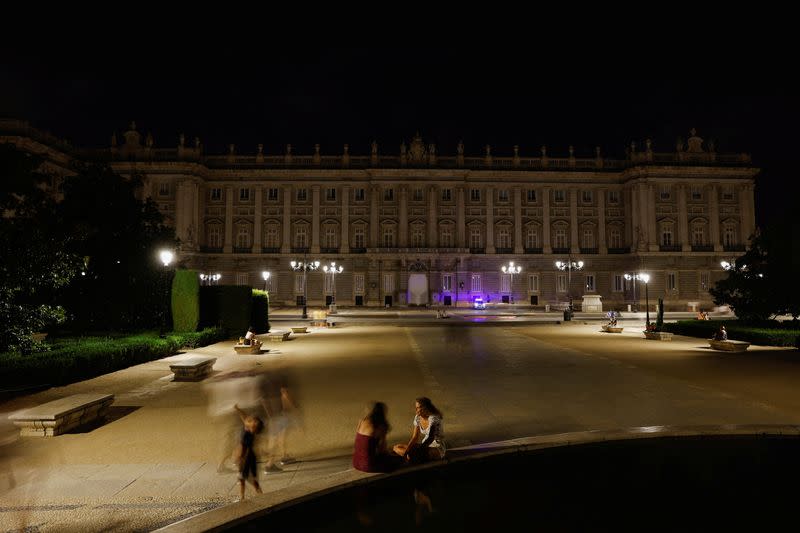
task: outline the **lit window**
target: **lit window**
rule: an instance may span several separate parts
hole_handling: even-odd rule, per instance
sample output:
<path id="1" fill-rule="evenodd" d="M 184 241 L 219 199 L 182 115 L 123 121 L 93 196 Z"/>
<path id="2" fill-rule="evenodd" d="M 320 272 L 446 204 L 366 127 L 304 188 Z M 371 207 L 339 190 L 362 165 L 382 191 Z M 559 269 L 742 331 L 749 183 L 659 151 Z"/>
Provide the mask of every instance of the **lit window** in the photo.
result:
<path id="1" fill-rule="evenodd" d="M 585 276 L 585 287 L 587 292 L 595 292 L 596 289 L 595 284 L 595 276 L 591 274 Z"/>
<path id="2" fill-rule="evenodd" d="M 528 278 L 529 292 L 534 293 L 539 293 L 539 274 L 529 274 Z"/>

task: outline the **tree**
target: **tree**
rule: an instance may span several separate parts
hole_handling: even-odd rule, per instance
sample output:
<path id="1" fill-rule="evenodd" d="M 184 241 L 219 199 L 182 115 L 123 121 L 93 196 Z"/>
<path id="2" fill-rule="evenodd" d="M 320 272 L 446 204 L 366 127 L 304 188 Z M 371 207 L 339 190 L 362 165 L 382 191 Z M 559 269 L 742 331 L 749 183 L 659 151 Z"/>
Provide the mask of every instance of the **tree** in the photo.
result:
<path id="1" fill-rule="evenodd" d="M 800 226 L 788 212 L 754 236 L 750 249 L 730 266 L 727 278 L 718 282 L 710 291 L 716 304 L 729 304 L 739 318 L 746 320 L 765 320 L 779 315 L 788 314 L 796 318 L 800 315 L 800 304 L 796 274 L 800 269 L 800 256 L 798 243 L 800 243 Z"/>
<path id="2" fill-rule="evenodd" d="M 42 345 L 32 341 L 32 334 L 64 320 L 64 309 L 53 302 L 53 292 L 69 283 L 81 269 L 81 258 L 68 250 L 71 239 L 57 215 L 54 201 L 49 191 L 50 177 L 39 171 L 42 162 L 41 158 L 20 151 L 10 144 L 0 144 L 0 247 L 4 256 L 0 266 L 0 324 L 0 351 L 13 351 L 25 353 L 42 349 Z"/>
<path id="3" fill-rule="evenodd" d="M 64 199 L 59 206 L 60 215 L 73 238 L 70 249 L 79 256 L 87 258 L 86 274 L 64 292 L 65 303 L 74 315 L 74 325 L 87 328 L 128 330 L 156 326 L 160 320 L 160 310 L 167 308 L 167 295 L 164 286 L 162 267 L 157 259 L 158 250 L 163 247 L 174 248 L 177 244 L 173 229 L 165 225 L 157 206 L 151 199 L 141 201 L 136 198 L 143 179 L 139 176 L 122 177 L 107 166 L 94 164 L 77 167 L 77 173 L 64 181 Z"/>

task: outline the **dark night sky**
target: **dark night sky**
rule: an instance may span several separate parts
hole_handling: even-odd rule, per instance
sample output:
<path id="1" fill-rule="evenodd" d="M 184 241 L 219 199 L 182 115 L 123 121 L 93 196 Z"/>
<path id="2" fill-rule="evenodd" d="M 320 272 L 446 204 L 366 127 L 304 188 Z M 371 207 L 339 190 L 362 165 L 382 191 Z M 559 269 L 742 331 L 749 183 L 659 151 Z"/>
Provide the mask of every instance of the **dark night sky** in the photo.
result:
<path id="1" fill-rule="evenodd" d="M 370 49 L 294 50 L 251 60 L 204 56 L 188 61 L 87 61 L 64 63 L 19 56 L 0 64 L 0 116 L 21 118 L 83 147 L 107 146 L 113 130 L 120 134 L 133 119 L 141 132 L 153 132 L 156 147 L 174 147 L 179 133 L 184 131 L 188 141 L 199 135 L 208 151 L 221 152 L 234 142 L 239 152 L 255 152 L 256 143 L 263 143 L 267 154 L 283 153 L 285 143 L 292 143 L 294 154 L 312 153 L 314 143 L 320 143 L 323 154 L 339 154 L 347 142 L 353 155 L 369 153 L 369 143 L 375 138 L 382 153 L 397 153 L 402 139 L 408 141 L 418 129 L 426 142 L 436 142 L 440 155 L 454 155 L 457 140 L 464 139 L 467 155 L 480 155 L 483 145 L 491 143 L 493 155 L 510 155 L 513 144 L 519 144 L 521 155 L 538 155 L 540 145 L 547 144 L 549 156 L 566 156 L 569 144 L 575 145 L 576 156 L 590 156 L 599 144 L 607 157 L 621 157 L 630 141 L 652 138 L 655 151 L 672 151 L 678 135 L 685 139 L 693 126 L 702 138 L 715 140 L 718 152 L 749 152 L 762 170 L 756 187 L 757 217 L 760 223 L 793 206 L 800 191 L 792 162 L 798 122 L 797 87 L 786 74 L 765 75 L 724 68 L 715 73 L 696 71 L 682 80 L 613 65 L 588 68 L 578 64 L 559 69 L 520 54 L 442 49 Z"/>

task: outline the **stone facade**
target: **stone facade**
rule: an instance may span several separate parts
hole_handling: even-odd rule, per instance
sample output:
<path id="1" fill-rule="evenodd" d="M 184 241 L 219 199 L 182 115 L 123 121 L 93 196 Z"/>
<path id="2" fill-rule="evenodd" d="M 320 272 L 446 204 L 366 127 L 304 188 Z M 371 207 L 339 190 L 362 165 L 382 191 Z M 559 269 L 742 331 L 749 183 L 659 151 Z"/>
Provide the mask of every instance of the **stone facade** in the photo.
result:
<path id="1" fill-rule="evenodd" d="M 644 288 L 623 279 L 627 272 L 648 272 L 650 306 L 661 296 L 668 310 L 710 309 L 713 305 L 707 289 L 725 274 L 719 263 L 742 254 L 755 227 L 753 192 L 756 169 L 747 154 L 719 154 L 693 131 L 686 144 L 679 140 L 673 152 L 655 153 L 649 140 L 641 152 L 633 143 L 625 159 L 604 159 L 598 147 L 590 158 L 577 158 L 571 146 L 568 157 L 551 157 L 544 146 L 536 157 L 523 156 L 515 145 L 511 158 L 498 156 L 486 145 L 479 157 L 468 157 L 459 142 L 455 156 L 445 156 L 432 144 L 426 144 L 418 134 L 393 155 L 381 155 L 374 141 L 367 156 L 351 155 L 347 144 L 338 155 L 321 155 L 319 144 L 312 155 L 296 155 L 288 144 L 282 154 L 268 155 L 260 144 L 255 154 L 241 155 L 232 144 L 225 155 L 206 155 L 198 138 L 188 147 L 182 134 L 175 148 L 156 149 L 151 135 L 141 136 L 134 124 L 106 150 L 79 150 L 17 121 L 0 121 L 0 142 L 12 142 L 27 150 L 45 155 L 55 187 L 72 159 L 107 161 L 120 174 L 142 173 L 146 181 L 141 195 L 153 198 L 181 240 L 180 263 L 202 273 L 221 273 L 223 284 L 244 284 L 263 289 L 262 270 L 272 272 L 267 284 L 273 304 L 295 305 L 302 301 L 303 276 L 290 268 L 290 261 L 335 261 L 345 269 L 335 276 L 336 302 L 341 306 L 406 305 L 410 302 L 465 306 L 477 296 L 494 303 L 513 300 L 517 305 L 554 306 L 590 293 L 601 295 L 604 309 L 624 310 L 635 301 L 644 304 Z M 324 305 L 333 294 L 333 278 L 319 270 L 307 274 L 308 305 Z M 570 259 L 584 261 L 582 271 L 559 271 L 553 263 Z M 500 272 L 512 260 L 523 269 L 513 276 Z"/>

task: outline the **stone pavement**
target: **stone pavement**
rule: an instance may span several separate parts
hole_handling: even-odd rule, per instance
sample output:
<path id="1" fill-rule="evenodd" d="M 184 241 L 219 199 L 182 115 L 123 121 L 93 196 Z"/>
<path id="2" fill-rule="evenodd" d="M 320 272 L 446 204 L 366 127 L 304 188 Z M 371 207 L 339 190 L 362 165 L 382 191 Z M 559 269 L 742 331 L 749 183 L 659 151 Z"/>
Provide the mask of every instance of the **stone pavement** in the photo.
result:
<path id="1" fill-rule="evenodd" d="M 364 404 L 375 396 L 387 402 L 395 429 L 389 440 L 405 440 L 409 403 L 422 392 L 438 400 L 447 414 L 448 441 L 455 448 L 515 436 L 514 426 L 542 435 L 573 430 L 643 425 L 653 420 L 674 424 L 686 418 L 690 424 L 736 421 L 742 423 L 799 423 L 800 394 L 796 393 L 796 369 L 786 350 L 762 349 L 744 356 L 710 353 L 696 339 L 678 338 L 672 342 L 644 341 L 635 327 L 617 337 L 598 333 L 598 323 L 577 323 L 505 329 L 457 332 L 451 338 L 444 327 L 414 333 L 413 328 L 381 325 L 315 329 L 288 342 L 264 344 L 268 352 L 258 355 L 234 355 L 232 340 L 80 382 L 16 398 L 0 405 L 0 530 L 57 531 L 147 531 L 196 513 L 232 503 L 238 494 L 235 472 L 217 472 L 222 430 L 211 417 L 206 383 L 172 382 L 168 363 L 195 355 L 217 356 L 216 372 L 279 370 L 291 365 L 304 375 L 297 394 L 302 400 L 305 432 L 295 434 L 290 452 L 302 461 L 286 466 L 284 472 L 260 476 L 265 492 L 275 493 L 298 490 L 330 477 L 360 475 L 350 470 L 353 431 Z M 117 397 L 108 420 L 100 425 L 53 438 L 18 438 L 4 414 L 71 394 L 111 392 Z M 608 413 L 599 408 L 607 393 L 591 385 L 598 369 L 608 374 L 599 381 L 630 385 L 634 402 L 618 401 Z M 484 371 L 458 388 L 452 368 L 437 366 L 445 363 L 464 366 L 454 348 L 480 351 L 463 355 Z M 480 343 L 492 340 L 505 346 L 503 374 L 491 370 Z M 565 391 L 593 387 L 591 396 L 573 396 Z M 581 374 L 584 363 L 592 374 L 573 382 L 564 381 Z M 537 411 L 526 406 L 524 394 L 541 405 Z M 510 390 L 509 401 L 499 397 L 495 390 Z M 547 345 L 555 347 L 545 360 L 540 353 Z M 526 366 L 542 375 L 537 383 Z M 493 400 L 486 407 L 476 403 L 480 398 Z"/>

